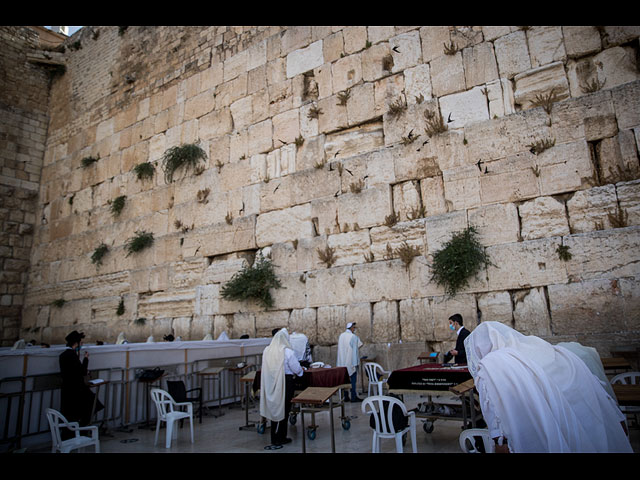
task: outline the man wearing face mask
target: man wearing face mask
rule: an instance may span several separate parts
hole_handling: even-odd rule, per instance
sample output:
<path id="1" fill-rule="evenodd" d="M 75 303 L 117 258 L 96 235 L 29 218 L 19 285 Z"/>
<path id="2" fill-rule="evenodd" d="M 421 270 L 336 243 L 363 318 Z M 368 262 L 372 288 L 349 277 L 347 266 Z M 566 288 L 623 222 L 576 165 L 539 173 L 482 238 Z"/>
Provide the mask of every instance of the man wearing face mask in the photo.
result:
<path id="1" fill-rule="evenodd" d="M 65 339 L 67 347 L 59 357 L 60 372 L 62 377 L 61 398 L 61 412 L 69 422 L 78 422 L 81 427 L 90 424 L 95 395 L 84 381 L 88 371 L 88 352 L 84 352 L 83 359 L 80 361 L 80 349 L 84 333 L 73 330 Z M 104 408 L 99 399 L 96 403 L 96 412 Z"/>
<path id="2" fill-rule="evenodd" d="M 467 364 L 467 359 L 464 341 L 470 334 L 470 331 L 463 326 L 463 317 L 459 314 L 455 314 L 448 318 L 450 330 L 457 332 L 457 339 L 455 348 L 449 351 L 445 356 L 445 361 L 448 361 L 449 358 L 454 357 L 454 363 L 459 364 Z"/>

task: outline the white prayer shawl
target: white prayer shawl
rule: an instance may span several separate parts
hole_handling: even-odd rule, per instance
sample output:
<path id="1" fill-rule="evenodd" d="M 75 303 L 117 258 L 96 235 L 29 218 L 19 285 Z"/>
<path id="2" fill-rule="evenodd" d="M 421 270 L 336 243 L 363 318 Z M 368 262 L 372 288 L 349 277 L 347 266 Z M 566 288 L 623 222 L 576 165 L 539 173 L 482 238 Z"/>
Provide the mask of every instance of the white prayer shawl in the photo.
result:
<path id="1" fill-rule="evenodd" d="M 283 328 L 275 334 L 269 346 L 266 347 L 263 353 L 261 373 L 260 400 L 260 415 L 272 421 L 280 421 L 284 419 L 285 415 L 285 348 L 291 348 L 289 337 L 287 330 Z"/>
<path id="2" fill-rule="evenodd" d="M 575 453 L 598 452 L 633 452 L 620 423 L 624 418 L 615 401 L 605 390 L 583 361 L 567 349 L 552 345 L 538 337 L 526 336 L 498 322 L 482 322 L 465 341 L 469 368 L 479 393 L 482 412 L 493 436 L 502 435 L 508 439 L 509 449 L 513 452 L 570 452 Z"/>
<path id="3" fill-rule="evenodd" d="M 603 387 L 612 398 L 616 399 L 616 397 L 610 382 L 607 377 L 599 355 L 596 349 L 592 347 L 586 347 L 577 342 L 562 342 L 555 345 L 557 346 L 565 348 L 573 353 L 583 361 L 589 369 L 598 379 Z"/>
<path id="4" fill-rule="evenodd" d="M 359 338 L 348 329 L 339 336 L 337 356 L 337 366 L 347 367 L 348 375 L 350 376 L 355 372 L 358 364 L 357 356 L 352 344 L 353 337 L 357 338 L 358 348 L 363 345 Z"/>

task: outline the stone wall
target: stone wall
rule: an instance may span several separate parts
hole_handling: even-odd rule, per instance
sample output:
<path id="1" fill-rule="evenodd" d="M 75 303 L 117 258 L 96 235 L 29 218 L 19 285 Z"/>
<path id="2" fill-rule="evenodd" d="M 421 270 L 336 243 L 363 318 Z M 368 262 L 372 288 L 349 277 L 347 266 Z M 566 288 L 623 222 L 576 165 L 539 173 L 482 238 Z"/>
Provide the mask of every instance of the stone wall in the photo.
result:
<path id="1" fill-rule="evenodd" d="M 65 74 L 52 81 L 50 111 L 51 121 L 44 161 L 28 289 L 24 302 L 21 336 L 57 343 L 71 327 L 86 331 L 89 340 L 113 341 L 121 330 L 133 341 L 170 333 L 195 340 L 210 334 L 265 336 L 276 326 L 306 333 L 314 346 L 315 359 L 335 363 L 335 344 L 347 321 L 356 321 L 367 353 L 389 368 L 412 365 L 419 351 L 450 348 L 454 340 L 445 323 L 450 314 L 460 312 L 471 329 L 481 320 L 497 320 L 552 341 L 577 340 L 606 352 L 615 344 L 639 342 L 640 331 L 638 267 L 640 235 L 640 73 L 637 65 L 639 27 L 86 27 L 67 41 Z M 457 295 L 449 298 L 431 279 L 431 257 L 455 231 L 473 225 L 493 264 Z M 273 291 L 275 306 L 267 311 L 256 303 L 227 301 L 219 293 L 226 280 L 260 253 L 271 257 L 284 288 Z M 198 142 L 208 154 L 204 169 L 181 173 L 168 184 L 161 169 L 161 157 L 169 147 Z M 152 248 L 127 256 L 126 241 L 140 230 L 155 234 Z M 408 267 L 392 252 L 405 242 L 421 251 Z M 138 180 L 131 168 L 147 160 L 156 166 L 153 180 Z M 127 203 L 118 217 L 111 214 L 109 202 L 125 194 Z M 110 249 L 98 267 L 90 257 L 101 242 Z M 328 268 L 317 252 L 330 246 L 337 260 Z M 563 262 L 556 251 L 559 245 L 570 247 L 571 259 Z M 432 120 L 442 116 L 445 132 L 431 132 Z M 99 159 L 85 168 L 82 161 L 87 156 Z"/>
<path id="2" fill-rule="evenodd" d="M 40 173 L 44 156 L 48 119 L 48 94 L 51 71 L 27 61 L 27 53 L 39 48 L 38 34 L 29 28 L 1 26 L 0 31 L 0 41 L 2 48 L 0 59 L 1 84 L 0 89 L 0 223 L 2 227 L 0 235 L 0 345 L 11 345 L 20 335 L 21 315 L 28 275 L 30 252 L 36 220 L 37 200 L 40 183 Z"/>

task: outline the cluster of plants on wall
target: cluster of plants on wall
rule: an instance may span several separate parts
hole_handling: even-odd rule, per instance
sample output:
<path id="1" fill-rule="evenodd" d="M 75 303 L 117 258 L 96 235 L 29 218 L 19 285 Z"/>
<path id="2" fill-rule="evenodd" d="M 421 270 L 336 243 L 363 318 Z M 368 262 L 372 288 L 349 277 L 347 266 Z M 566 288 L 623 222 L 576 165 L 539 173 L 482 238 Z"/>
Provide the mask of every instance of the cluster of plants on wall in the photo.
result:
<path id="1" fill-rule="evenodd" d="M 247 265 L 238 272 L 222 287 L 221 292 L 222 298 L 230 300 L 239 301 L 250 299 L 258 300 L 263 307 L 268 308 L 273 307 L 274 301 L 270 290 L 273 288 L 281 288 L 281 283 L 275 273 L 271 260 L 267 259 L 260 255 L 255 261 L 253 265 Z"/>

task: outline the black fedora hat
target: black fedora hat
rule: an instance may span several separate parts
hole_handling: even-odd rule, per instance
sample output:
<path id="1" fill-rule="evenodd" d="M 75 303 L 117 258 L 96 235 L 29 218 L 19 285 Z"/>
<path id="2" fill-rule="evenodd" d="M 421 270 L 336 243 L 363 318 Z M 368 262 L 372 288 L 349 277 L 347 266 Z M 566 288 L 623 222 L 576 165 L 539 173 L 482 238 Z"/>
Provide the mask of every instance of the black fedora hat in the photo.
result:
<path id="1" fill-rule="evenodd" d="M 69 346 L 79 342 L 85 337 L 84 333 L 74 330 L 65 337 L 65 340 Z"/>

